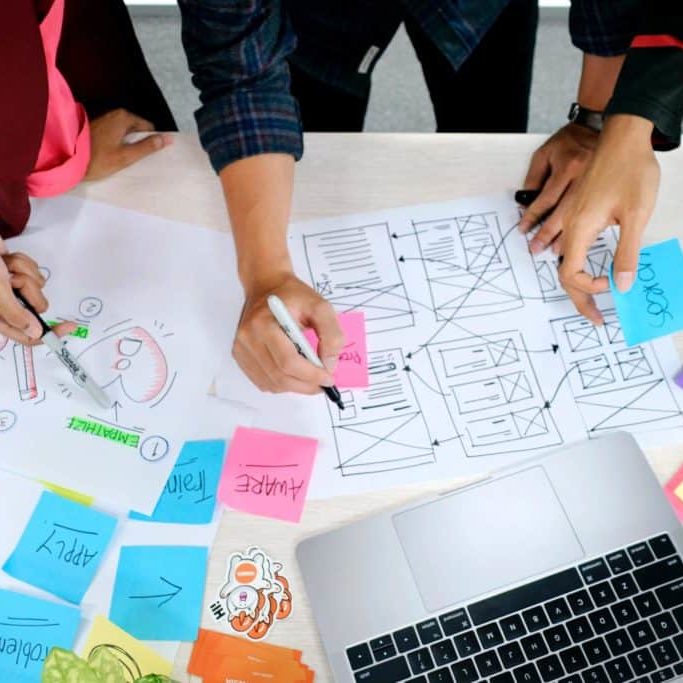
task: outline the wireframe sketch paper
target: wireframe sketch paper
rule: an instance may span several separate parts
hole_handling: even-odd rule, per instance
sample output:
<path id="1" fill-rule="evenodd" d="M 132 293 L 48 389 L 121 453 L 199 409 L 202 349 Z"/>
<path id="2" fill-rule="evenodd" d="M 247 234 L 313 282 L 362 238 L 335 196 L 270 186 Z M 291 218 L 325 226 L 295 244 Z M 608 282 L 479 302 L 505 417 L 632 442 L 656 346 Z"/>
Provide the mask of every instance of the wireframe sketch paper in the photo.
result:
<path id="1" fill-rule="evenodd" d="M 595 327 L 577 314 L 558 281 L 556 256 L 550 251 L 533 258 L 528 249 L 529 237 L 518 233 L 519 209 L 510 195 L 497 195 L 301 223 L 291 226 L 289 241 L 296 272 L 334 305 L 338 312 L 361 311 L 365 314 L 370 382 L 367 388 L 342 391 L 346 410 L 340 411 L 321 396 L 265 396 L 248 387 L 234 363 L 226 360 L 216 383 L 217 393 L 259 408 L 253 426 L 315 437 L 321 442 L 308 497 L 327 497 L 423 481 L 480 474 L 565 443 L 619 429 L 634 432 L 643 446 L 683 441 L 682 395 L 670 381 L 681 364 L 669 338 L 627 348 L 610 293 L 599 295 L 596 300 L 605 316 L 605 327 Z M 616 244 L 617 230 L 610 228 L 601 235 L 589 251 L 585 269 L 595 276 L 608 274 Z"/>
<path id="2" fill-rule="evenodd" d="M 234 277 L 234 253 L 230 235 L 64 196 L 36 203 L 27 235 L 8 241 L 7 248 L 26 252 L 39 262 L 48 280 L 45 290 L 51 305 L 46 318 L 74 320 L 80 327 L 67 341 L 72 352 L 106 390 L 113 402 L 111 410 L 102 410 L 78 386 L 45 346 L 24 348 L 0 337 L 0 466 L 72 489 L 123 509 L 151 514 L 171 471 L 183 442 L 194 435 L 196 421 L 202 421 L 201 406 L 239 316 L 238 284 Z M 214 436 L 224 434 L 218 424 Z"/>

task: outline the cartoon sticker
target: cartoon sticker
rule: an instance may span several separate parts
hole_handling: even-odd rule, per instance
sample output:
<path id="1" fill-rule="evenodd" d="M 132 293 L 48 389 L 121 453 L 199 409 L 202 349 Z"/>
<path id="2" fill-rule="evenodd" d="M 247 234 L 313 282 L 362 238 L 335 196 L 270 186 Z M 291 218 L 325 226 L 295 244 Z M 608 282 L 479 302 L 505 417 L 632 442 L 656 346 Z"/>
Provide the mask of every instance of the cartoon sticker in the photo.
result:
<path id="1" fill-rule="evenodd" d="M 215 621 L 219 623 L 225 622 L 229 631 L 243 635 L 253 640 L 263 640 L 277 621 L 287 619 L 292 613 L 292 597 L 289 587 L 289 582 L 282 572 L 283 565 L 275 561 L 258 547 L 250 547 L 245 553 L 234 553 L 228 558 L 226 580 L 216 600 L 208 606 Z"/>

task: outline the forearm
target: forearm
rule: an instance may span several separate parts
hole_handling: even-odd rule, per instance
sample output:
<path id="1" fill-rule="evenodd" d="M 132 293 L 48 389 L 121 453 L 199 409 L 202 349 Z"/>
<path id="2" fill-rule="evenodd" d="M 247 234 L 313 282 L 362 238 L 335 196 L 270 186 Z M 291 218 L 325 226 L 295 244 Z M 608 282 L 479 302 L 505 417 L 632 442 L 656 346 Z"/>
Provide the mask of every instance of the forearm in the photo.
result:
<path id="1" fill-rule="evenodd" d="M 228 208 L 237 253 L 239 277 L 246 291 L 265 287 L 292 270 L 287 244 L 287 229 L 290 213 L 294 171 L 294 158 L 287 154 L 261 154 L 234 162 L 221 170 L 220 177 Z"/>
<path id="2" fill-rule="evenodd" d="M 623 55 L 605 57 L 584 53 L 582 72 L 577 97 L 579 104 L 586 108 L 603 112 L 612 96 L 625 56 Z"/>

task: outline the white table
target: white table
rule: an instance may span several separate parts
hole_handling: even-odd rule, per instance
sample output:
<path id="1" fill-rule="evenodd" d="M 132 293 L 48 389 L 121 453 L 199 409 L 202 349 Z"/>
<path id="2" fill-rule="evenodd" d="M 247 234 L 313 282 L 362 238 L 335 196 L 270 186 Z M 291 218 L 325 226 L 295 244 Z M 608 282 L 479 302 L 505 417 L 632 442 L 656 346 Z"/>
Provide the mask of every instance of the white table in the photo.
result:
<path id="1" fill-rule="evenodd" d="M 306 155 L 298 167 L 292 220 L 300 220 L 493 193 L 519 186 L 531 153 L 544 140 L 543 136 L 529 135 L 340 134 L 311 134 L 306 137 Z M 294 557 L 295 544 L 304 537 L 425 494 L 453 487 L 455 481 L 442 481 L 359 496 L 309 502 L 300 525 L 275 522 L 226 510 L 211 557 L 206 595 L 213 597 L 223 582 L 226 558 L 231 552 L 259 544 L 284 565 L 293 590 L 294 613 L 287 621 L 278 623 L 269 642 L 303 650 L 303 660 L 317 672 L 317 682 L 331 679 Z M 227 231 L 228 223 L 220 185 L 195 137 L 178 135 L 173 146 L 105 181 L 83 185 L 75 191 L 76 195 L 172 219 L 200 224 Z M 683 176 L 683 150 L 660 155 L 663 179 L 658 204 L 646 239 L 654 241 L 675 234 L 683 238 L 683 194 L 680 187 Z M 648 457 L 661 483 L 665 482 L 683 461 L 683 449 L 664 449 L 648 452 Z M 191 647 L 183 645 L 177 658 L 175 676 L 182 683 L 198 680 L 184 672 Z M 209 614 L 203 614 L 203 626 L 213 627 Z"/>

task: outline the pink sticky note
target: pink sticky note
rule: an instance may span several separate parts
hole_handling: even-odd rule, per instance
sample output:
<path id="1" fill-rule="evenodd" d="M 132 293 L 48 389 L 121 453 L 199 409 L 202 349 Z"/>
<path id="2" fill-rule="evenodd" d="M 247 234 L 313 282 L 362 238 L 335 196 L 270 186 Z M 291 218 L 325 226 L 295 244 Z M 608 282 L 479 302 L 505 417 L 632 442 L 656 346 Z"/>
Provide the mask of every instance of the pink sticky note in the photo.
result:
<path id="1" fill-rule="evenodd" d="M 336 386 L 340 388 L 363 388 L 369 386 L 367 351 L 365 325 L 365 317 L 363 312 L 354 311 L 339 314 L 338 320 L 345 337 L 345 342 L 334 376 Z M 314 330 L 309 329 L 305 331 L 305 335 L 311 345 L 317 350 L 318 338 Z"/>
<path id="2" fill-rule="evenodd" d="M 683 523 L 683 465 L 665 486 L 664 490 L 678 516 L 678 517 Z"/>
<path id="3" fill-rule="evenodd" d="M 234 509 L 261 516 L 295 522 L 300 520 L 313 467 L 318 442 L 314 439 L 253 428 L 238 427 L 230 443 L 218 491 L 219 501 Z"/>

